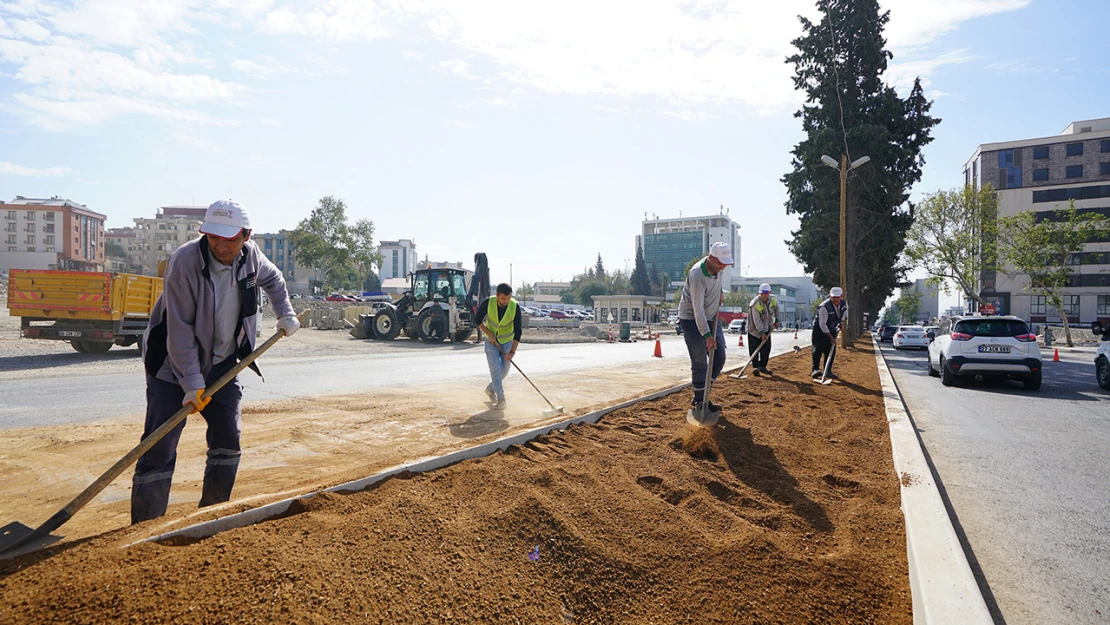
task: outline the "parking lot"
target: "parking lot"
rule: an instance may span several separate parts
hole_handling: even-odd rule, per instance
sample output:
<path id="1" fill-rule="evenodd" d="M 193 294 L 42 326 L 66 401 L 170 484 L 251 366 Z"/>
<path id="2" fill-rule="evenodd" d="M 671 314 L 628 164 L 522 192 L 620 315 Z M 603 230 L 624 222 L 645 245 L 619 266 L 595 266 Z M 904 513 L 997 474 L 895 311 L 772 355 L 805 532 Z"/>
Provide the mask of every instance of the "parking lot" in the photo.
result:
<path id="1" fill-rule="evenodd" d="M 1110 556 L 1110 453 L 1110 392 L 1101 390 L 1095 381 L 1094 348 L 1061 351 L 1061 362 L 1052 363 L 1052 352 L 1045 350 L 1043 388 L 1029 392 L 1017 381 L 961 379 L 951 388 L 928 376 L 925 350 L 896 351 L 886 342 L 882 350 L 950 504 L 950 512 L 997 622 L 1009 625 L 1055 623 L 1093 624 L 1110 622 L 1110 578 L 1105 571 Z"/>

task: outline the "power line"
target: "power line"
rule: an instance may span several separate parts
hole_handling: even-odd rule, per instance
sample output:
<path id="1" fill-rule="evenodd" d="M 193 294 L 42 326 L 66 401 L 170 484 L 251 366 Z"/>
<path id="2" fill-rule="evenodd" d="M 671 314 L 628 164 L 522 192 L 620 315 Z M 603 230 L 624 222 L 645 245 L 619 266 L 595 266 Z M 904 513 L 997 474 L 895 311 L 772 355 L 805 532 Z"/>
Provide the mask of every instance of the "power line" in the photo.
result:
<path id="1" fill-rule="evenodd" d="M 840 116 L 840 123 L 842 131 L 842 136 L 844 144 L 844 152 L 850 164 L 851 159 L 846 136 L 846 129 L 844 121 L 844 115 L 837 62 L 839 55 L 836 44 L 836 38 L 833 30 L 831 0 L 826 0 L 828 26 L 833 53 L 833 60 L 832 64 L 835 78 L 837 99 Z"/>

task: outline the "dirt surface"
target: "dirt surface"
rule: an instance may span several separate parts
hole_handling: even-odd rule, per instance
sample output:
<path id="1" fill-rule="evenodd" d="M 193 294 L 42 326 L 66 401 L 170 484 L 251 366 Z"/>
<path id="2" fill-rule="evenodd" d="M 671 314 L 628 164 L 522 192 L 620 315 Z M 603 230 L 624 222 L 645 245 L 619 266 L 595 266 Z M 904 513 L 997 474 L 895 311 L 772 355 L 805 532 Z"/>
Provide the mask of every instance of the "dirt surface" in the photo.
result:
<path id="1" fill-rule="evenodd" d="M 419 475 L 394 478 L 369 491 L 347 496 L 320 495 L 299 505 L 290 516 L 193 542 L 118 548 L 149 531 L 154 522 L 0 563 L 0 623 L 227 623 L 250 622 L 315 623 L 911 623 L 904 528 L 874 356 L 868 345 L 838 354 L 839 382 L 823 387 L 808 379 L 808 355 L 773 358 L 774 377 L 718 381 L 714 399 L 725 407 L 721 421 L 711 432 L 690 432 L 684 421 L 689 391 L 613 413 L 597 425 L 576 426 L 495 455 Z"/>

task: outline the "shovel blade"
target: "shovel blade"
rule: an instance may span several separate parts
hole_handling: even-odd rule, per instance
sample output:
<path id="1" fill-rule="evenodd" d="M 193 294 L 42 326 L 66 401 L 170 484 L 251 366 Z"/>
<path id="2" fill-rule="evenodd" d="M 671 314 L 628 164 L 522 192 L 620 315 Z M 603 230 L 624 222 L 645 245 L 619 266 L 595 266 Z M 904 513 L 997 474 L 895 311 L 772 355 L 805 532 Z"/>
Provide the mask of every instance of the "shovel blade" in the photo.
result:
<path id="1" fill-rule="evenodd" d="M 543 411 L 542 416 L 545 417 L 550 417 L 558 415 L 564 414 L 564 406 L 558 406 L 553 408 L 549 409 Z"/>
<path id="2" fill-rule="evenodd" d="M 832 379 L 830 378 L 828 379 L 823 379 L 820 383 L 823 385 L 831 385 L 832 383 Z"/>
<path id="3" fill-rule="evenodd" d="M 11 522 L 0 529 L 0 559 L 5 559 L 40 549 L 61 539 L 61 536 L 47 535 L 30 541 L 25 544 L 19 545 L 33 533 L 34 529 L 18 522 Z M 13 549 L 16 544 L 20 546 Z"/>
<path id="4" fill-rule="evenodd" d="M 687 414 L 687 422 L 691 425 L 698 427 L 710 427 L 717 424 L 721 413 L 708 410 L 701 411 L 690 408 Z"/>

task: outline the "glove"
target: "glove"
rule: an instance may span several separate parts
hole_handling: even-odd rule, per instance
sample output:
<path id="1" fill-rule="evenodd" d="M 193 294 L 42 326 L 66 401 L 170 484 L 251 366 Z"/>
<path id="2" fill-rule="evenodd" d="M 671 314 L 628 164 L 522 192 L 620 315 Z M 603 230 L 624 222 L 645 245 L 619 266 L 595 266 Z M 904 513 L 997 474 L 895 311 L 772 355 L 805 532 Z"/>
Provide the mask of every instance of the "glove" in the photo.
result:
<path id="1" fill-rule="evenodd" d="M 292 315 L 287 315 L 277 321 L 276 329 L 284 332 L 287 337 L 291 336 L 300 328 L 300 323 L 296 316 Z"/>
<path id="2" fill-rule="evenodd" d="M 210 402 L 212 398 L 210 397 L 201 399 L 205 390 L 206 389 L 202 388 L 197 390 L 193 396 L 187 392 L 182 402 L 182 406 L 193 405 L 194 409 L 190 414 L 194 414 L 204 409 Z"/>

